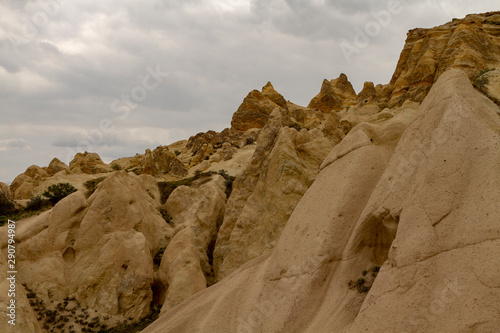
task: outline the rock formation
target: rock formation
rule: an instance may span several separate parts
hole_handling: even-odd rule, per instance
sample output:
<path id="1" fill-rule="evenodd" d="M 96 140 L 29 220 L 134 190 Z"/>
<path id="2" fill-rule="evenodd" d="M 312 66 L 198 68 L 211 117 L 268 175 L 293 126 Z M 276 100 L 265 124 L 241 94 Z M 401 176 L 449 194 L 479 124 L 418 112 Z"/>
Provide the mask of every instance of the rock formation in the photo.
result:
<path id="1" fill-rule="evenodd" d="M 425 97 L 433 84 L 442 73 L 451 68 L 459 68 L 467 74 L 470 80 L 474 81 L 481 71 L 492 67 L 496 67 L 500 61 L 500 43 L 498 39 L 500 35 L 500 15 L 497 11 L 492 13 L 467 15 L 463 20 L 456 19 L 446 24 L 429 29 L 413 29 L 408 32 L 407 39 L 391 81 L 386 89 L 388 106 L 400 105 L 406 100 L 421 102 Z"/>
<path id="2" fill-rule="evenodd" d="M 235 130 L 244 132 L 252 128 L 260 128 L 264 127 L 271 112 L 276 108 L 280 108 L 286 110 L 287 107 L 286 102 L 280 94 L 276 92 L 269 81 L 263 88 L 261 93 L 257 90 L 250 92 L 233 116 L 231 123 L 231 127 Z"/>
<path id="3" fill-rule="evenodd" d="M 324 80 L 319 94 L 312 99 L 308 106 L 309 108 L 318 109 L 325 112 L 341 110 L 347 106 L 352 105 L 352 101 L 356 99 L 356 94 L 351 84 L 348 80 L 346 75 L 342 73 L 338 78 L 330 81 Z"/>
<path id="4" fill-rule="evenodd" d="M 180 303 L 196 293 L 206 288 L 208 284 L 213 284 L 212 258 L 210 257 L 217 232 L 223 217 L 226 198 L 224 180 L 221 176 L 217 175 L 214 179 L 197 187 L 182 186 L 173 191 L 164 205 L 172 220 L 174 227 L 174 236 L 166 249 L 159 268 L 158 279 L 162 289 L 167 290 L 161 302 L 163 312 Z"/>
<path id="5" fill-rule="evenodd" d="M 152 151 L 148 149 L 146 151 L 145 157 L 142 162 L 142 173 L 156 176 L 160 174 L 169 173 L 176 176 L 183 176 L 187 175 L 187 170 L 183 163 L 178 160 L 173 152 L 171 152 L 167 146 L 160 146 Z"/>
<path id="6" fill-rule="evenodd" d="M 74 158 L 69 165 L 71 172 L 76 173 L 80 173 L 78 172 L 89 174 L 94 174 L 103 173 L 111 171 L 111 170 L 101 159 L 98 154 L 94 153 L 89 153 L 85 152 L 83 153 L 77 153 Z"/>
<path id="7" fill-rule="evenodd" d="M 40 194 L 51 185 L 67 181 L 79 189 L 49 210 L 18 221 L 16 231 L 18 280 L 27 285 L 19 293 L 20 326 L 23 332 L 40 332 L 49 328 L 63 332 L 70 330 L 70 323 L 49 324 L 34 304 L 44 304 L 55 311 L 68 302 L 112 327 L 124 320 L 135 323 L 162 310 L 160 318 L 143 332 L 497 332 L 500 326 L 500 276 L 499 272 L 500 234 L 498 203 L 500 199 L 500 107 L 500 58 L 499 54 L 500 12 L 470 15 L 435 28 L 411 30 L 390 84 L 383 85 L 367 82 L 357 95 L 345 75 L 324 83 L 307 108 L 285 100 L 270 83 L 248 95 L 233 116 L 230 129 L 195 134 L 188 139 L 105 164 L 96 153 L 78 153 L 68 167 L 55 158 L 48 167 L 31 166 L 8 186 L 0 183 L 0 190 L 18 201 Z M 0 226 L 0 268 L 6 273 L 7 226 Z M 0 296 L 1 313 L 5 314 L 5 293 Z M 85 327 L 73 317 L 77 332 Z"/>
<path id="8" fill-rule="evenodd" d="M 7 280 L 12 276 L 7 273 L 7 262 L 3 254 L 0 252 L 0 266 L 2 269 L 0 272 L 0 316 L 2 316 L 2 320 L 0 322 L 0 331 L 7 333 L 18 333 L 23 332 L 32 333 L 39 333 L 43 332 L 37 320 L 37 316 L 30 305 L 23 286 L 17 280 L 15 284 L 15 297 L 9 297 L 9 291 L 11 288 L 11 280 Z M 11 306 L 11 299 L 15 299 L 15 309 L 13 313 L 16 316 L 13 318 L 8 316 L 11 312 L 8 306 Z M 14 319 L 15 325 L 9 324 L 8 321 Z"/>
<path id="9" fill-rule="evenodd" d="M 48 176 L 52 176 L 59 172 L 64 171 L 65 173 L 69 173 L 70 171 L 69 167 L 64 163 L 59 160 L 60 159 L 54 158 L 50 163 L 46 170 Z"/>
<path id="10" fill-rule="evenodd" d="M 412 332 L 465 331 L 469 330 L 492 331 L 499 327 L 500 295 L 498 291 L 500 280 L 495 268 L 498 260 L 500 231 L 496 204 L 500 198 L 499 163 L 500 121 L 497 114 L 498 107 L 474 90 L 466 74 L 456 69 L 443 73 L 416 113 L 403 113 L 377 125 L 360 124 L 334 149 L 323 164 L 319 175 L 293 212 L 273 252 L 248 263 L 214 286 L 199 293 L 168 312 L 144 331 L 210 332 L 294 331 L 307 332 L 368 331 L 373 332 L 402 331 Z M 378 272 L 378 266 L 382 266 L 369 292 L 350 290 L 348 282 L 367 272 Z M 462 258 L 458 267 L 455 258 Z"/>
<path id="11" fill-rule="evenodd" d="M 233 192 L 227 205 L 224 221 L 218 235 L 214 255 L 214 268 L 218 281 L 246 262 L 274 248 L 284 226 L 295 206 L 315 178 L 319 166 L 330 150 L 333 145 L 318 128 L 310 132 L 304 129 L 299 132 L 295 129 L 286 127 L 286 120 L 277 108 L 270 116 L 268 123 L 261 132 L 257 144 L 257 148 L 247 169 L 238 177 L 233 186 Z"/>

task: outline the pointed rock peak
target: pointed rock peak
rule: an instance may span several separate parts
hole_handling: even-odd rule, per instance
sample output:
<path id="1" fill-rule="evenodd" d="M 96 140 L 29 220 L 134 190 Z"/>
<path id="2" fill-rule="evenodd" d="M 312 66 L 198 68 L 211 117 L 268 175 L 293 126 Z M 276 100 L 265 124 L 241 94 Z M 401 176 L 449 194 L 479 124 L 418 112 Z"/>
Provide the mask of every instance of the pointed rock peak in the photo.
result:
<path id="1" fill-rule="evenodd" d="M 365 82 L 362 90 L 357 96 L 357 101 L 360 102 L 364 104 L 370 102 L 376 102 L 377 100 L 377 91 L 373 83 L 368 81 L 366 82 Z"/>
<path id="2" fill-rule="evenodd" d="M 345 83 L 349 82 L 346 74 L 343 73 L 342 72 L 336 80 L 339 82 L 341 82 Z"/>
<path id="3" fill-rule="evenodd" d="M 262 88 L 262 92 L 266 91 L 267 90 L 274 90 L 274 88 L 271 82 L 269 80 L 266 85 Z"/>
<path id="4" fill-rule="evenodd" d="M 275 90 L 270 81 L 262 88 L 262 94 L 278 105 L 283 108 L 286 108 L 286 101 L 282 95 Z"/>
<path id="5" fill-rule="evenodd" d="M 374 82 L 369 81 L 365 81 L 367 82 L 364 82 L 363 90 L 368 89 L 375 89 L 375 87 L 373 83 Z"/>
<path id="6" fill-rule="evenodd" d="M 337 92 L 337 93 L 341 92 L 340 93 L 352 96 L 356 96 L 356 95 L 355 91 L 347 77 L 344 73 L 341 73 L 337 79 L 332 79 L 331 84 Z"/>
<path id="7" fill-rule="evenodd" d="M 322 86 L 320 91 L 323 92 L 328 90 L 332 88 L 331 87 L 332 83 L 326 79 L 324 79 L 322 83 Z M 332 81 L 333 83 L 333 80 Z"/>

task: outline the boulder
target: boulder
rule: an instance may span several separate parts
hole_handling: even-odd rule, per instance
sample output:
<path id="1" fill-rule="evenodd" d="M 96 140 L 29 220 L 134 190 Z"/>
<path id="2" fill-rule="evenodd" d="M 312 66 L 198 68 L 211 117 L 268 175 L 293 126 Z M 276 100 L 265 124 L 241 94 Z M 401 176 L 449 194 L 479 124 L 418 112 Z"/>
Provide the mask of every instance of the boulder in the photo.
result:
<path id="1" fill-rule="evenodd" d="M 69 165 L 71 172 L 78 173 L 78 168 L 82 172 L 86 174 L 93 174 L 104 173 L 112 171 L 112 170 L 108 165 L 103 162 L 97 153 L 89 153 L 85 152 L 83 153 L 77 153 L 74 158 Z"/>
<path id="2" fill-rule="evenodd" d="M 59 172 L 63 171 L 67 174 L 71 173 L 70 172 L 70 170 L 68 166 L 64 163 L 59 160 L 60 159 L 54 158 L 50 163 L 46 171 L 48 175 L 48 176 L 52 176 Z"/>

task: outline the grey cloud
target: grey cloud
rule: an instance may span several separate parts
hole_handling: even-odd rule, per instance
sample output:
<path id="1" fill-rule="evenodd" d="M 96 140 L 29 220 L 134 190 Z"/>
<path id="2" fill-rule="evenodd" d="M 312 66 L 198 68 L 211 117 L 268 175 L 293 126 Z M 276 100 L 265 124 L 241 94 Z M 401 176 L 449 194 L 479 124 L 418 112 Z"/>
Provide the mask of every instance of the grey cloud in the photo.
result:
<path id="1" fill-rule="evenodd" d="M 54 155 L 65 159 L 68 147 L 77 147 L 87 131 L 98 130 L 101 119 L 111 119 L 115 129 L 95 147 L 98 153 L 117 157 L 138 152 L 210 129 L 220 130 L 230 124 L 231 116 L 249 91 L 260 88 L 269 80 L 286 99 L 305 105 L 319 90 L 323 78 L 332 79 L 345 72 L 358 91 L 366 80 L 387 84 L 394 69 L 408 29 L 419 26 L 434 26 L 470 12 L 493 10 L 497 6 L 496 1 L 406 1 L 404 13 L 393 17 L 390 24 L 349 64 L 342 55 L 339 44 L 343 39 L 351 41 L 357 28 L 362 28 L 372 17 L 370 12 L 385 9 L 387 2 L 372 1 L 324 0 L 211 0 L 101 1 L 64 0 L 46 25 L 39 28 L 35 36 L 19 46 L 17 53 L 12 49 L 9 34 L 21 34 L 23 29 L 22 18 L 28 18 L 41 9 L 38 1 L 3 1 L 0 28 L 0 141 L 21 138 L 31 146 L 30 157 L 27 149 L 15 149 L 16 154 L 2 155 L 2 172 L 3 181 L 9 181 L 17 164 L 21 173 L 28 162 L 43 165 Z M 147 67 L 158 65 L 170 74 L 124 118 L 112 110 L 112 102 L 141 85 Z"/>

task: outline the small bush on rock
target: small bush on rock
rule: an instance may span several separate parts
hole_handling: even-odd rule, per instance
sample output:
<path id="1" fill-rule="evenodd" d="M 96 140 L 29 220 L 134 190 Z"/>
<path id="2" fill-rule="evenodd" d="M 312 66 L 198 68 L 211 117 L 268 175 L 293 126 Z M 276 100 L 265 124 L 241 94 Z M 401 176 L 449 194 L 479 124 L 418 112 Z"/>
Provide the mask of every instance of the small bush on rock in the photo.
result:
<path id="1" fill-rule="evenodd" d="M 60 184 L 56 184 L 49 186 L 48 190 L 43 193 L 44 196 L 49 200 L 52 205 L 54 205 L 62 199 L 67 196 L 77 191 L 75 187 L 68 183 L 58 183 Z"/>

